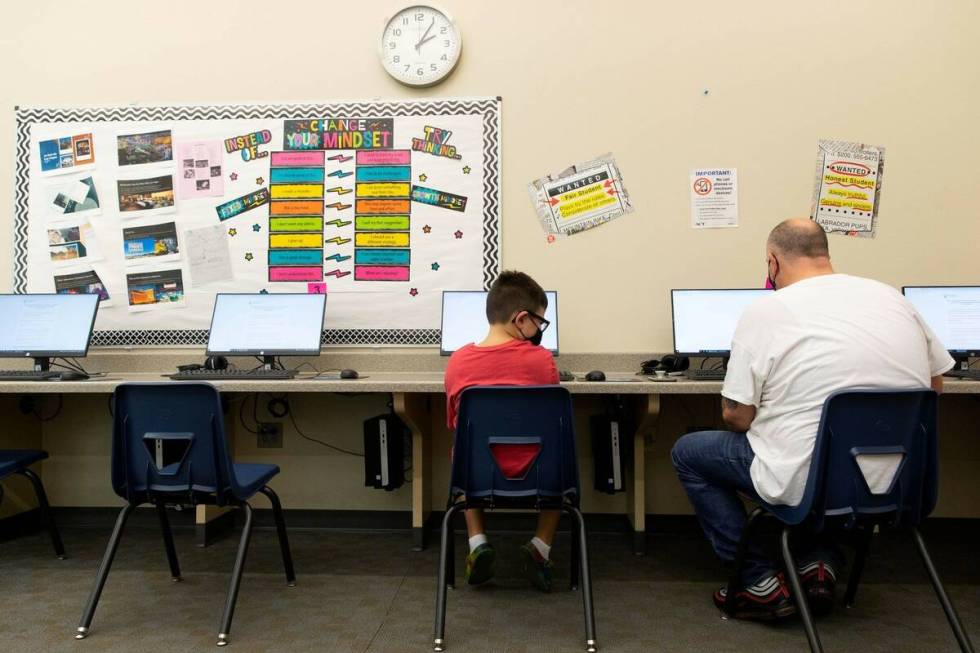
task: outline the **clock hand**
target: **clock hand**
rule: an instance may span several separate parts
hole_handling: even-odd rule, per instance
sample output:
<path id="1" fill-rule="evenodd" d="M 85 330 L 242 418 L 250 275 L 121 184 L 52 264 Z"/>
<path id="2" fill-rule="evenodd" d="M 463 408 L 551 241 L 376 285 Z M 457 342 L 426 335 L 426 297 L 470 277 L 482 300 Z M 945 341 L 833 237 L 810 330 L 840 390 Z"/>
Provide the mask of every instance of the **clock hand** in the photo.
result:
<path id="1" fill-rule="evenodd" d="M 422 45 L 423 45 L 429 41 L 433 40 L 436 38 L 436 34 L 431 36 L 421 41 L 416 45 L 416 49 L 419 50 L 421 46 Z"/>
<path id="2" fill-rule="evenodd" d="M 419 42 L 415 45 L 415 49 L 418 51 L 423 44 L 432 38 L 434 38 L 434 36 L 427 40 L 426 37 L 434 25 L 435 17 L 433 16 L 431 22 L 429 26 L 425 31 L 420 38 Z"/>

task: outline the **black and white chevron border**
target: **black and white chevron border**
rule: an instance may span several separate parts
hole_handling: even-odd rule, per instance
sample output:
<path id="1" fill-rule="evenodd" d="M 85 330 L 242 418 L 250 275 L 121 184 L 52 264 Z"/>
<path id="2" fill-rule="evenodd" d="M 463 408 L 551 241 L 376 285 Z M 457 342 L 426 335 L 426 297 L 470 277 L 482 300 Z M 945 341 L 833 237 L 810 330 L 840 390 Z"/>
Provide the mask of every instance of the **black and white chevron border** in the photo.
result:
<path id="1" fill-rule="evenodd" d="M 316 104 L 145 106 L 78 108 L 16 108 L 13 246 L 13 290 L 17 293 L 26 293 L 29 273 L 27 251 L 29 214 L 28 210 L 30 165 L 29 149 L 32 125 L 40 123 L 248 119 L 284 119 L 323 115 L 347 116 L 352 115 L 400 116 L 441 115 L 481 115 L 483 119 L 483 269 L 484 289 L 488 289 L 500 270 L 500 98 L 441 100 L 409 102 L 391 101 L 360 101 Z M 440 343 L 439 329 L 351 329 L 323 331 L 322 343 L 334 345 L 429 345 Z M 94 332 L 92 342 L 94 346 L 157 345 L 202 345 L 207 341 L 207 330 L 112 330 Z"/>

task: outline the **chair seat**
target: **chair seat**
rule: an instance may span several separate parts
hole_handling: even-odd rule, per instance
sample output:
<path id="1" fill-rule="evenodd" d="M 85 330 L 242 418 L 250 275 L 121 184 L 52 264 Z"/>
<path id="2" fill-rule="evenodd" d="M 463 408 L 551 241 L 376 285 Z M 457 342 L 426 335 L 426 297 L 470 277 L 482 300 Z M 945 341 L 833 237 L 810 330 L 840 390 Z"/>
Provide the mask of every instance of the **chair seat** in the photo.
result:
<path id="1" fill-rule="evenodd" d="M 281 471 L 278 465 L 271 464 L 249 463 L 235 463 L 233 466 L 233 473 L 244 494 L 250 497 L 256 493 L 276 475 Z"/>
<path id="2" fill-rule="evenodd" d="M 14 450 L 0 450 L 0 479 L 17 472 L 37 462 L 48 458 L 48 453 L 42 450 L 24 449 L 16 449 Z"/>

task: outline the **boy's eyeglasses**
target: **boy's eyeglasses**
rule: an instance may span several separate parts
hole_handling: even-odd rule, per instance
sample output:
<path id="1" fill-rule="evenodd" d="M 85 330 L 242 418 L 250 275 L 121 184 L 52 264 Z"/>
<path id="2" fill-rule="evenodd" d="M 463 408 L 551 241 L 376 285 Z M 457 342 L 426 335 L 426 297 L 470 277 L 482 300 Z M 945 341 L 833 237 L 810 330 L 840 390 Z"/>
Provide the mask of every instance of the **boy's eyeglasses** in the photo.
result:
<path id="1" fill-rule="evenodd" d="M 529 316 L 535 319 L 538 325 L 538 328 L 541 333 L 545 332 L 550 325 L 550 321 L 539 315 L 529 310 L 525 312 L 527 312 Z"/>

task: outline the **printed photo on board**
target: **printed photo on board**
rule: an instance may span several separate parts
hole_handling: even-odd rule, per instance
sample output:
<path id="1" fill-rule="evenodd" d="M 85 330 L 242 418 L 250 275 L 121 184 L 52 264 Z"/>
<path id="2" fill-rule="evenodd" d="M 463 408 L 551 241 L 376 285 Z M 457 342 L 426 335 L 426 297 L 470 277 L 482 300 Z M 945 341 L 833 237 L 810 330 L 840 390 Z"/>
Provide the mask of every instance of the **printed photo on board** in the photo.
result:
<path id="1" fill-rule="evenodd" d="M 117 181 L 117 192 L 120 212 L 136 212 L 157 211 L 161 212 L 172 209 L 175 203 L 172 174 L 142 179 L 133 179 L 125 180 L 121 179 Z"/>
<path id="2" fill-rule="evenodd" d="M 170 129 L 150 132 L 117 136 L 118 166 L 136 165 L 171 161 L 173 157 L 172 136 Z"/>

